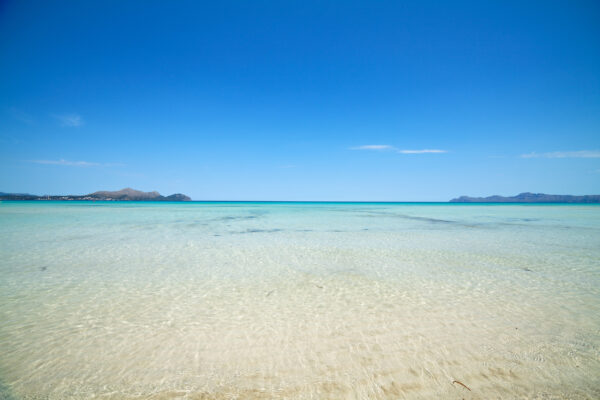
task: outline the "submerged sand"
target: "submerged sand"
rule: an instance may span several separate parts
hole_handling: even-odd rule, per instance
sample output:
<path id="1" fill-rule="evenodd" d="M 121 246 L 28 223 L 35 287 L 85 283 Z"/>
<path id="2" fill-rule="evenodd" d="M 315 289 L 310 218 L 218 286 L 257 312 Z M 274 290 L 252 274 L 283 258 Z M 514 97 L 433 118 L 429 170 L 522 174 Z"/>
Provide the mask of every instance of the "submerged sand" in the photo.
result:
<path id="1" fill-rule="evenodd" d="M 219 206 L 177 205 L 163 206 L 27 208 L 1 205 L 0 214 L 11 223 L 1 226 L 2 252 L 0 298 L 0 397 L 19 399 L 273 399 L 487 399 L 494 398 L 587 399 L 600 398 L 600 207 L 557 208 L 468 206 L 334 206 Z M 49 227 L 55 228 L 50 236 L 42 232 Z"/>

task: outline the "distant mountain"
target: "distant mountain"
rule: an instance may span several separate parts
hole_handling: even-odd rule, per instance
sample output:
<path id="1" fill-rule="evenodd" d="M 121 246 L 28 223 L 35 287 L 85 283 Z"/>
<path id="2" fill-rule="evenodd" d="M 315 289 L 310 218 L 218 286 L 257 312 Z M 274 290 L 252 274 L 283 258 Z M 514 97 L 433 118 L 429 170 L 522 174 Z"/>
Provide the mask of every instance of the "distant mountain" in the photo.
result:
<path id="1" fill-rule="evenodd" d="M 564 195 L 552 195 L 540 193 L 533 193 L 525 192 L 511 197 L 507 197 L 495 195 L 483 198 L 484 197 L 473 197 L 463 196 L 450 200 L 450 202 L 461 203 L 513 203 L 600 203 L 600 195 L 586 195 L 582 196 Z"/>
<path id="2" fill-rule="evenodd" d="M 4 193 L 0 192 L 0 200 L 63 200 L 94 201 L 98 200 L 105 201 L 192 201 L 189 197 L 183 194 L 177 193 L 166 197 L 155 191 L 151 192 L 146 192 L 135 190 L 130 188 L 126 188 L 118 191 L 99 191 L 85 195 L 70 195 L 48 196 L 40 196 L 28 194 L 8 193 Z"/>
<path id="3" fill-rule="evenodd" d="M 160 195 L 157 191 L 147 192 L 140 191 L 129 188 L 125 188 L 118 191 L 99 191 L 86 195 L 95 199 L 100 199 L 107 200 L 105 199 L 120 200 L 129 200 L 138 201 L 163 199 L 165 197 Z"/>
<path id="4" fill-rule="evenodd" d="M 8 193 L 0 192 L 0 200 L 3 199 L 7 199 L 30 200 L 34 200 L 39 196 L 29 194 L 19 193 Z"/>

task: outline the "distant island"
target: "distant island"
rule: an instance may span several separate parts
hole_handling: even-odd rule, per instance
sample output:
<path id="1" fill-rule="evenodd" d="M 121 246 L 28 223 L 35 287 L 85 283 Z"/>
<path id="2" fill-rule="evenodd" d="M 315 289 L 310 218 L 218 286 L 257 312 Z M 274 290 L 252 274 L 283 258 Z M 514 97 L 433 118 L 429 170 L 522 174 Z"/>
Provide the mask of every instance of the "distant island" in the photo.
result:
<path id="1" fill-rule="evenodd" d="M 191 201 L 190 197 L 179 193 L 168 196 L 163 196 L 159 193 L 155 191 L 149 192 L 140 191 L 128 188 L 117 191 L 99 191 L 85 195 L 57 195 L 53 196 L 47 195 L 41 196 L 29 194 L 11 193 L 4 193 L 0 192 L 0 200 L 41 200 L 80 201 Z"/>
<path id="2" fill-rule="evenodd" d="M 463 196 L 450 200 L 450 202 L 457 203 L 600 203 L 600 195 L 586 195 L 582 196 L 566 195 L 554 195 L 539 193 L 524 192 L 512 197 L 506 197 L 497 195 L 486 197 L 473 197 Z"/>

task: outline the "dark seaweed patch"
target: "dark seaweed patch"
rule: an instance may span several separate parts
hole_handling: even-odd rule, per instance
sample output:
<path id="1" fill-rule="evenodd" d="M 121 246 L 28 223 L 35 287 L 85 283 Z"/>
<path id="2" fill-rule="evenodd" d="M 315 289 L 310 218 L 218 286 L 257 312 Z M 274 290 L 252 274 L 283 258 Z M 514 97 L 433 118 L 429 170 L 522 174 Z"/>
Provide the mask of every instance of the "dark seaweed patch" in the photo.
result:
<path id="1" fill-rule="evenodd" d="M 248 229 L 243 233 L 269 233 L 282 231 L 282 229 Z"/>
<path id="2" fill-rule="evenodd" d="M 414 216 L 404 215 L 396 215 L 399 217 L 405 219 L 420 221 L 435 223 L 439 223 L 448 224 L 457 223 L 456 221 L 446 220 L 433 218 L 425 217 Z"/>
<path id="3" fill-rule="evenodd" d="M 247 215 L 245 216 L 226 216 L 213 219 L 211 220 L 214 221 L 231 221 L 246 220 L 250 220 L 259 218 L 259 216 L 257 215 Z"/>
<path id="4" fill-rule="evenodd" d="M 235 231 L 229 232 L 232 234 L 240 234 L 259 233 L 273 233 L 282 231 L 282 229 L 257 229 L 253 228 L 255 229 L 247 229 L 243 231 Z"/>
<path id="5" fill-rule="evenodd" d="M 446 224 L 459 223 L 455 221 L 426 217 L 414 216 L 401 214 L 381 212 L 370 212 L 364 216 L 371 217 L 382 217 L 386 218 L 393 217 L 404 219 L 420 221 L 434 223 L 442 223 Z"/>

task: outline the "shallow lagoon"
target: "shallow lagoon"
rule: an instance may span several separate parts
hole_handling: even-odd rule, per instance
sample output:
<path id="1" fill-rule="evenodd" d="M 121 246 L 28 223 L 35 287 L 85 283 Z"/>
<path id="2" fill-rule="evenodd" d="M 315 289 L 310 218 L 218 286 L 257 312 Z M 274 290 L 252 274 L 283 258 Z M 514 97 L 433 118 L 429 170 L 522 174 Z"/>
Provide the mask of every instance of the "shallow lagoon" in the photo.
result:
<path id="1" fill-rule="evenodd" d="M 23 399 L 300 398 L 385 399 L 600 398 L 600 207 L 592 205 L 504 205 L 393 203 L 147 203 L 125 202 L 1 202 L 0 211 L 0 397 Z"/>

